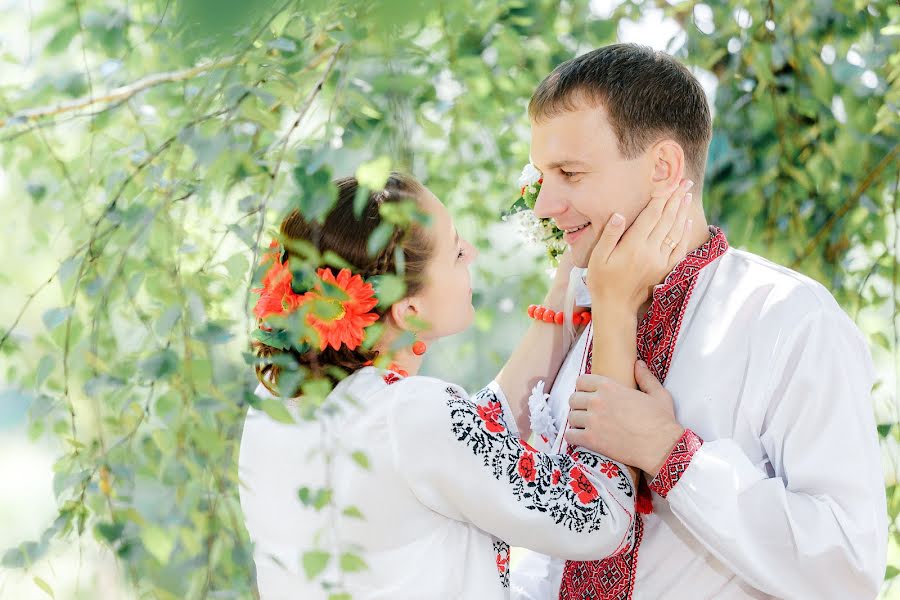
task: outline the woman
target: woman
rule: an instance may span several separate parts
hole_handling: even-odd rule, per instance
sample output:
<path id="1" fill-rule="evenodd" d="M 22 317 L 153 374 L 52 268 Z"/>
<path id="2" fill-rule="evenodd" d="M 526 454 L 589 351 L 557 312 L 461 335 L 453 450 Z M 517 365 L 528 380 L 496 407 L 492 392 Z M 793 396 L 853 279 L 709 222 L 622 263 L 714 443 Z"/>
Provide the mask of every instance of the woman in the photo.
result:
<path id="1" fill-rule="evenodd" d="M 338 180 L 338 203 L 320 226 L 307 223 L 299 213 L 290 214 L 280 226 L 283 243 L 267 257 L 268 268 L 256 311 L 261 328 L 257 337 L 261 402 L 275 402 L 272 391 L 287 389 L 286 397 L 299 396 L 297 373 L 331 378 L 338 383 L 311 420 L 304 421 L 299 401 L 283 401 L 297 423 L 280 423 L 258 409 L 249 410 L 242 441 L 240 460 L 241 502 L 254 550 L 261 598 L 322 598 L 348 592 L 354 599 L 507 598 L 509 543 L 572 559 L 597 559 L 631 548 L 635 497 L 634 478 L 625 466 L 583 449 L 556 455 L 539 453 L 520 438 L 511 407 L 504 394 L 504 382 L 521 375 L 519 365 L 508 363 L 498 379 L 472 397 L 451 383 L 417 375 L 425 348 L 437 339 L 465 330 L 473 321 L 469 268 L 477 251 L 458 235 L 446 209 L 429 191 L 408 176 L 392 175 L 383 190 L 369 194 L 363 206 L 357 206 L 358 185 L 353 178 Z M 335 253 L 354 267 L 350 270 L 319 270 L 314 278 L 291 273 L 290 258 L 313 251 Z M 407 228 L 392 228 L 383 248 L 372 257 L 368 250 L 370 235 L 411 202 L 427 217 Z M 385 276 L 400 271 L 407 286 L 402 298 L 387 306 L 380 305 L 367 282 L 376 281 L 381 294 Z M 560 307 L 569 271 L 561 267 L 546 303 Z M 661 275 L 634 271 L 632 282 L 615 282 L 625 295 Z M 298 341 L 285 334 L 297 319 L 315 333 Z M 671 239 L 682 239 L 684 215 L 673 216 Z M 362 342 L 375 326 L 381 332 L 373 346 Z M 394 360 L 388 369 L 380 368 L 388 355 Z"/>

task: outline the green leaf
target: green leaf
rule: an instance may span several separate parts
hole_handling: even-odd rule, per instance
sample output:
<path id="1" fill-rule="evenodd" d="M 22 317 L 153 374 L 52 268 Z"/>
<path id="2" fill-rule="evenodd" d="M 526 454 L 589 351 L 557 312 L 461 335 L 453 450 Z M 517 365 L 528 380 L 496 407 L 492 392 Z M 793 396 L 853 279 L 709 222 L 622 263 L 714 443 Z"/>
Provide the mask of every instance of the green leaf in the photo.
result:
<path id="1" fill-rule="evenodd" d="M 179 361 L 178 355 L 172 349 L 163 349 L 138 362 L 138 370 L 146 377 L 152 379 L 162 379 L 170 375 L 176 371 Z"/>
<path id="2" fill-rule="evenodd" d="M 193 333 L 194 338 L 209 344 L 221 344 L 231 340 L 234 336 L 226 327 L 223 323 L 211 321 L 209 321 L 204 326 Z"/>
<path id="3" fill-rule="evenodd" d="M 883 331 L 879 331 L 871 334 L 871 336 L 874 342 L 886 350 L 891 351 L 891 341 Z"/>
<path id="4" fill-rule="evenodd" d="M 259 403 L 259 408 L 276 421 L 287 424 L 293 424 L 296 422 L 293 417 L 280 399 L 266 397 L 268 398 L 262 398 Z"/>
<path id="5" fill-rule="evenodd" d="M 52 308 L 43 313 L 42 320 L 47 330 L 51 331 L 66 321 L 71 315 L 74 310 L 70 307 Z"/>
<path id="6" fill-rule="evenodd" d="M 140 535 L 141 542 L 150 554 L 155 557 L 158 562 L 164 565 L 168 563 L 170 557 L 175 545 L 175 539 L 166 531 L 157 526 L 151 525 L 141 530 Z"/>
<path id="7" fill-rule="evenodd" d="M 351 455 L 352 458 L 358 465 L 367 470 L 370 469 L 370 464 L 368 459 L 366 455 L 363 451 L 357 450 L 359 451 L 354 451 Z"/>
<path id="8" fill-rule="evenodd" d="M 356 177 L 360 185 L 372 190 L 382 190 L 386 183 L 391 172 L 391 159 L 387 156 L 381 156 L 373 160 L 363 164 L 356 170 Z"/>
<path id="9" fill-rule="evenodd" d="M 154 328 L 157 334 L 162 338 L 166 338 L 169 334 L 174 326 L 182 316 L 182 309 L 180 304 L 173 304 L 166 309 L 166 310 L 157 320 Z"/>
<path id="10" fill-rule="evenodd" d="M 35 387 L 39 387 L 53 371 L 57 362 L 52 355 L 43 355 L 38 364 L 35 375 Z"/>
<path id="11" fill-rule="evenodd" d="M 368 568 L 362 558 L 355 554 L 347 552 L 348 553 L 342 553 L 340 557 L 340 567 L 343 572 L 357 572 L 362 571 Z"/>
<path id="12" fill-rule="evenodd" d="M 368 281 L 373 285 L 378 302 L 378 307 L 383 309 L 392 305 L 404 297 L 406 290 L 406 285 L 404 280 L 400 276 L 387 274 L 373 277 Z"/>
<path id="13" fill-rule="evenodd" d="M 876 427 L 880 438 L 886 438 L 890 432 L 894 424 L 880 424 Z"/>
<path id="14" fill-rule="evenodd" d="M 112 543 L 118 540 L 121 536 L 124 530 L 124 524 L 120 523 L 99 522 L 95 526 L 95 531 L 96 535 L 109 543 Z"/>
<path id="15" fill-rule="evenodd" d="M 326 488 L 318 489 L 311 501 L 311 505 L 315 510 L 319 511 L 326 507 L 331 501 L 333 494 L 332 490 Z"/>
<path id="16" fill-rule="evenodd" d="M 251 334 L 251 338 L 273 348 L 285 350 L 292 347 L 292 342 L 290 334 L 287 330 L 275 329 L 271 331 L 256 329 Z"/>
<path id="17" fill-rule="evenodd" d="M 38 576 L 34 576 L 33 579 L 34 583 L 39 587 L 52 598 L 55 598 L 55 595 L 51 587 L 48 583 Z"/>
<path id="18" fill-rule="evenodd" d="M 360 519 L 361 520 L 365 520 L 363 513 L 355 506 L 347 506 L 342 512 L 343 515 L 352 518 Z"/>
<path id="19" fill-rule="evenodd" d="M 394 232 L 394 225 L 387 222 L 381 222 L 369 236 L 367 247 L 368 256 L 374 257 L 381 253 L 387 244 Z"/>
<path id="20" fill-rule="evenodd" d="M 302 565 L 305 573 L 308 580 L 313 580 L 326 569 L 331 557 L 329 553 L 322 551 L 307 551 L 302 556 Z"/>

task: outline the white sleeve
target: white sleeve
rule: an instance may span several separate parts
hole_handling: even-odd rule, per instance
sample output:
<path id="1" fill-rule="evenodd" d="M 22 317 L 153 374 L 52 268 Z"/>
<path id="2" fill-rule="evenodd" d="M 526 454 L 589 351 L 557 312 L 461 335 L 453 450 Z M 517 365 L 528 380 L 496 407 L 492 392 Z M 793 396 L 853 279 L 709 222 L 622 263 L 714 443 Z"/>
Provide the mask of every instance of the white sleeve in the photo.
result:
<path id="1" fill-rule="evenodd" d="M 554 577 L 556 571 L 561 571 L 554 563 L 557 559 L 526 549 L 521 549 L 521 553 L 510 569 L 510 600 L 549 600 L 559 597 L 560 577 Z"/>
<path id="2" fill-rule="evenodd" d="M 767 594 L 784 598 L 875 598 L 885 573 L 887 522 L 883 477 L 870 393 L 874 374 L 868 350 L 857 329 L 845 315 L 834 310 L 813 312 L 794 326 L 785 343 L 775 350 L 760 436 L 775 476 L 758 469 L 732 439 L 720 439 L 703 443 L 687 461 L 674 460 L 671 487 L 663 490 L 675 515 L 717 557 L 748 583 Z M 657 489 L 666 466 L 650 487 Z"/>
<path id="3" fill-rule="evenodd" d="M 431 509 L 450 518 L 470 523 L 511 545 L 530 548 L 559 557 L 576 560 L 600 559 L 633 544 L 634 489 L 627 468 L 581 447 L 570 454 L 542 454 L 509 431 L 502 392 L 495 386 L 486 388 L 471 398 L 456 386 L 432 378 L 412 377 L 393 385 L 390 427 L 397 467 L 418 499 Z"/>

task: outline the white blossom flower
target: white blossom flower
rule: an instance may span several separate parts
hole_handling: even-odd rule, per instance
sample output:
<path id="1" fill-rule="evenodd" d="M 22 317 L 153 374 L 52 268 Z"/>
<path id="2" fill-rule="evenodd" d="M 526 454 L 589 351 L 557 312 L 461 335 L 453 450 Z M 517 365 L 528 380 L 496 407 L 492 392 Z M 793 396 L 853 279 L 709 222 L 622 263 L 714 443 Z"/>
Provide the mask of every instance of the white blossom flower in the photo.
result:
<path id="1" fill-rule="evenodd" d="M 539 181 L 542 177 L 542 172 L 529 162 L 524 167 L 518 181 L 518 187 L 521 188 L 531 186 Z M 533 193 L 534 189 L 530 191 Z"/>
<path id="2" fill-rule="evenodd" d="M 544 392 L 545 381 L 541 380 L 534 387 L 528 401 L 531 429 L 535 433 L 546 441 L 551 442 L 555 441 L 557 433 L 552 417 L 549 405 L 550 394 Z"/>

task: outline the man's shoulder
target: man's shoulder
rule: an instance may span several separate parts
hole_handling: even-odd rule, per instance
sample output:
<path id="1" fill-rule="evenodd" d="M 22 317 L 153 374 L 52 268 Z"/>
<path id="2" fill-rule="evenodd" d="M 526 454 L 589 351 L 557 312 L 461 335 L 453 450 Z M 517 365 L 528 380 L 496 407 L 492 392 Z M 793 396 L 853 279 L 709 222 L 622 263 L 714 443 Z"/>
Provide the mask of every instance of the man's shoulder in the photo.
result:
<path id="1" fill-rule="evenodd" d="M 748 251 L 731 248 L 720 260 L 720 264 L 714 276 L 714 283 L 720 288 L 757 303 L 761 313 L 772 313 L 793 318 L 811 314 L 843 314 L 842 310 L 832 294 L 819 282 L 803 274 Z"/>

